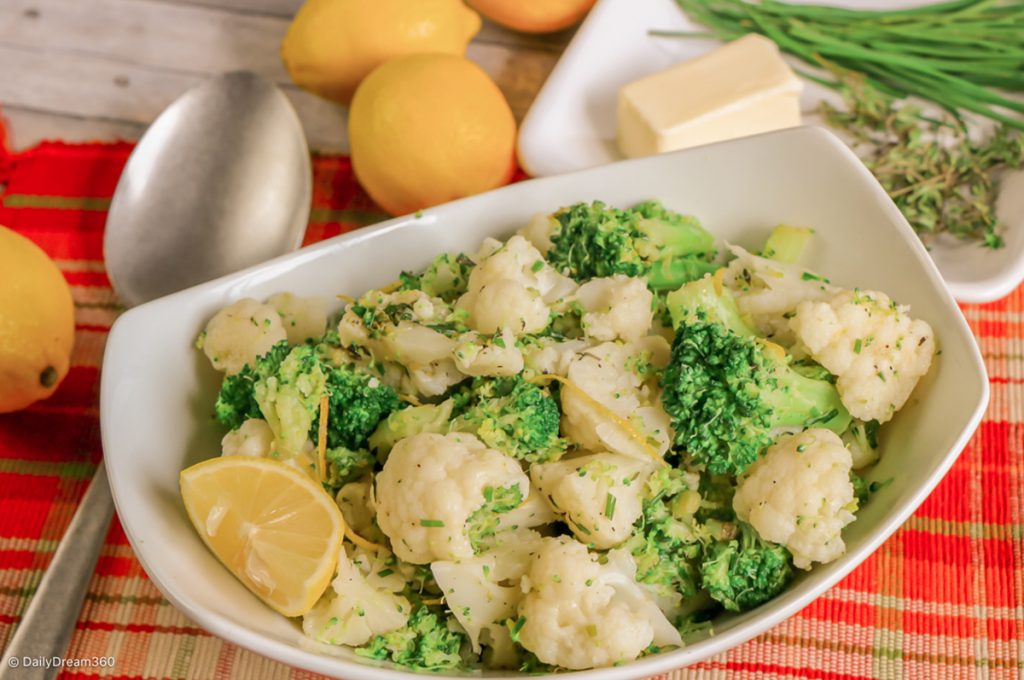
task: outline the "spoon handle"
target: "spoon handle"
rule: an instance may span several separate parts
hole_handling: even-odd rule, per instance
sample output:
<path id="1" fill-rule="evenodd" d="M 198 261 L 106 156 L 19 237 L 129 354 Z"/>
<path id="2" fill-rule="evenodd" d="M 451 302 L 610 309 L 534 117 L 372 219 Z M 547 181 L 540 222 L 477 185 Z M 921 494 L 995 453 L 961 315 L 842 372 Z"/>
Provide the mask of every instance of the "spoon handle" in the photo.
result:
<path id="1" fill-rule="evenodd" d="M 105 468 L 101 461 L 88 489 L 75 513 L 65 535 L 59 545 L 5 652 L 0 671 L 0 680 L 16 677 L 20 680 L 50 679 L 57 676 L 59 668 L 25 664 L 22 660 L 48 659 L 65 655 L 101 549 L 108 531 L 114 507 Z"/>

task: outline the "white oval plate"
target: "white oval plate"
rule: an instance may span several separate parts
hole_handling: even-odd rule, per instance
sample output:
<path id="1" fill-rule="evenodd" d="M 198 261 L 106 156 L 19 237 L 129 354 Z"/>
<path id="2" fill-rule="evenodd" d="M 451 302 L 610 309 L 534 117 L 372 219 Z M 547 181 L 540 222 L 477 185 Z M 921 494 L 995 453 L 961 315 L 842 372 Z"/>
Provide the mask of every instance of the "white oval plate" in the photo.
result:
<path id="1" fill-rule="evenodd" d="M 591 167 L 622 159 L 615 142 L 617 93 L 622 85 L 713 49 L 718 41 L 649 36 L 649 30 L 694 31 L 707 30 L 690 20 L 673 0 L 599 0 L 577 33 L 536 98 L 521 127 L 518 143 L 519 161 L 531 176 L 545 176 Z M 978 303 L 996 300 L 1012 292 L 1024 279 L 1024 173 L 1015 173 L 1004 180 L 998 212 L 1005 229 L 1005 247 L 997 251 L 950 239 L 940 239 L 931 246 L 931 254 L 953 296 L 963 302 Z M 823 99 L 836 100 L 834 92 L 808 81 L 800 102 L 807 122 L 815 123 L 814 111 Z M 826 3 L 868 9 L 926 4 L 934 0 L 830 0 Z"/>

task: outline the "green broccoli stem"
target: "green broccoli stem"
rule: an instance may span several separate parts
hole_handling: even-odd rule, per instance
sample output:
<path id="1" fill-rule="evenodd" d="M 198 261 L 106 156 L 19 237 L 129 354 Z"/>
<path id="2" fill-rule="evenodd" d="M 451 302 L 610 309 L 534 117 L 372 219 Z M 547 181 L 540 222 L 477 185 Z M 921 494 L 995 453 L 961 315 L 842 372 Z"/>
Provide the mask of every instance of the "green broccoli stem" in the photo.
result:
<path id="1" fill-rule="evenodd" d="M 678 257 L 694 255 L 703 255 L 714 251 L 714 237 L 702 227 L 696 218 L 667 211 L 659 202 L 649 201 L 639 205 L 634 209 L 642 216 L 637 221 L 636 227 L 647 239 L 646 250 L 652 247 L 657 251 L 647 255 L 650 260 L 658 259 L 658 252 L 663 257 Z"/>
<path id="2" fill-rule="evenodd" d="M 732 294 L 721 286 L 721 282 L 713 276 L 707 276 L 699 280 L 688 283 L 681 288 L 667 295 L 666 302 L 674 329 L 686 322 L 702 321 L 719 324 L 742 337 L 754 337 L 758 335 L 744 319 Z"/>
<path id="3" fill-rule="evenodd" d="M 814 233 L 812 229 L 806 228 L 794 227 L 787 225 L 780 225 L 775 227 L 766 241 L 762 254 L 763 257 L 784 263 L 794 263 L 798 261 L 805 250 L 811 237 Z"/>
<path id="4" fill-rule="evenodd" d="M 775 389 L 765 390 L 761 396 L 772 410 L 768 426 L 778 428 L 802 428 L 819 427 L 831 430 L 837 434 L 842 434 L 850 425 L 852 417 L 842 403 L 837 390 L 830 382 L 809 377 L 791 369 L 783 360 L 775 360 L 774 377 Z"/>
<path id="5" fill-rule="evenodd" d="M 738 612 L 749 610 L 771 599 L 780 593 L 794 576 L 790 554 L 785 547 L 765 541 L 758 536 L 752 527 L 742 524 L 740 540 L 714 542 L 708 549 L 701 565 L 701 581 L 704 589 L 727 610 Z"/>
<path id="6" fill-rule="evenodd" d="M 647 276 L 647 281 L 650 288 L 654 290 L 669 291 L 674 290 L 685 284 L 702 278 L 706 275 L 713 273 L 722 267 L 721 264 L 694 257 L 677 257 L 653 262 Z"/>

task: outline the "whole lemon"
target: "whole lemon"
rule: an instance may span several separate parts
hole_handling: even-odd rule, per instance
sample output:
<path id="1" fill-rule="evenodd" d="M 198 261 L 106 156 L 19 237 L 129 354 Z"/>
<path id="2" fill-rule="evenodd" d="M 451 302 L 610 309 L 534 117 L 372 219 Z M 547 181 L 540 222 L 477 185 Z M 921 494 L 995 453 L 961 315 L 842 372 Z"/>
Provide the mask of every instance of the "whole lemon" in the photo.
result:
<path id="1" fill-rule="evenodd" d="M 289 28 L 281 46 L 281 55 L 287 70 L 297 85 L 326 98 L 348 104 L 361 80 L 379 65 L 393 58 L 413 53 L 434 52 L 462 55 L 481 25 L 480 17 L 460 0 L 308 0 L 300 9 Z"/>
<path id="2" fill-rule="evenodd" d="M 393 60 L 372 71 L 356 92 L 349 114 L 350 151 L 355 175 L 372 198 L 390 214 L 404 214 L 507 184 L 514 171 L 515 119 L 500 89 L 479 66 L 461 57 L 442 54 L 419 54 Z"/>
<path id="3" fill-rule="evenodd" d="M 57 267 L 42 250 L 28 239 L 0 225 L 0 413 L 18 410 L 51 395 L 68 372 L 74 337 L 74 307 L 69 287 Z"/>
<path id="4" fill-rule="evenodd" d="M 594 4 L 596 0 L 467 0 L 472 7 L 491 20 L 515 30 L 531 33 L 545 33 L 564 29 L 580 21 Z"/>

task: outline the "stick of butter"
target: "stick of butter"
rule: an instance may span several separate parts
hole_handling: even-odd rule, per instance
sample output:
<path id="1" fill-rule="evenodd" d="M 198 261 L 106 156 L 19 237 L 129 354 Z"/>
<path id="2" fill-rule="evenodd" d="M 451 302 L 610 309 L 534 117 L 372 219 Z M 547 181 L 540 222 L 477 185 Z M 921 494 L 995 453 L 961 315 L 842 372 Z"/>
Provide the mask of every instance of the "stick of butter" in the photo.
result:
<path id="1" fill-rule="evenodd" d="M 683 62 L 624 86 L 618 94 L 618 145 L 623 154 L 629 157 L 638 157 L 800 125 L 799 96 L 803 85 L 782 58 L 775 42 L 756 34 L 749 34 L 702 56 Z"/>

